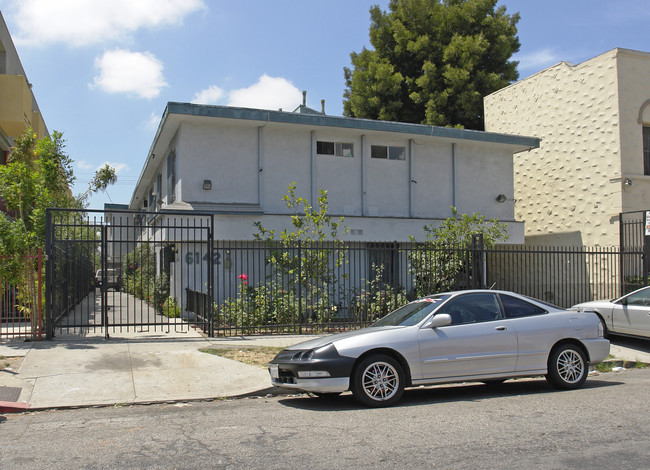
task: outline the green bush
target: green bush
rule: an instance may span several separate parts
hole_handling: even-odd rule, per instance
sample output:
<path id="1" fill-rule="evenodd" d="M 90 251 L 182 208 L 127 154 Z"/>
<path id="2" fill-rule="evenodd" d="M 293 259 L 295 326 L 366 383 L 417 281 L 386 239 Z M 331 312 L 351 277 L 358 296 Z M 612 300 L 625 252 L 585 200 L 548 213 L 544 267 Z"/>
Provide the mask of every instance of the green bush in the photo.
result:
<path id="1" fill-rule="evenodd" d="M 160 313 L 161 313 L 167 317 L 172 318 L 179 318 L 181 315 L 180 309 L 175 299 L 171 297 L 167 297 L 167 298 L 163 303 L 161 307 Z"/>

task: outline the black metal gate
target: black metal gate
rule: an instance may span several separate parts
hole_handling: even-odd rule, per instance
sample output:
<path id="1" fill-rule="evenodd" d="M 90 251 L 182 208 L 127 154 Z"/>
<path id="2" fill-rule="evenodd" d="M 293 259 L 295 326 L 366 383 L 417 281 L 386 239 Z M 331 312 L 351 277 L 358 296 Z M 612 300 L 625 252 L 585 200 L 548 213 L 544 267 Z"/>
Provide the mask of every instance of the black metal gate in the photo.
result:
<path id="1" fill-rule="evenodd" d="M 139 212 L 120 210 L 86 210 L 48 209 L 46 216 L 46 335 L 48 339 L 59 334 L 79 334 L 100 333 L 108 337 L 110 332 L 157 332 L 186 331 L 190 328 L 197 328 L 209 335 L 213 334 L 213 306 L 211 301 L 201 309 L 189 308 L 189 292 L 204 292 L 207 298 L 213 298 L 213 216 L 209 214 L 183 211 Z"/>
<path id="2" fill-rule="evenodd" d="M 622 293 L 624 294 L 632 291 L 638 288 L 648 285 L 648 276 L 650 272 L 650 236 L 646 235 L 648 229 L 646 211 L 634 211 L 634 212 L 619 213 L 620 240 L 621 260 L 620 267 L 622 283 Z"/>

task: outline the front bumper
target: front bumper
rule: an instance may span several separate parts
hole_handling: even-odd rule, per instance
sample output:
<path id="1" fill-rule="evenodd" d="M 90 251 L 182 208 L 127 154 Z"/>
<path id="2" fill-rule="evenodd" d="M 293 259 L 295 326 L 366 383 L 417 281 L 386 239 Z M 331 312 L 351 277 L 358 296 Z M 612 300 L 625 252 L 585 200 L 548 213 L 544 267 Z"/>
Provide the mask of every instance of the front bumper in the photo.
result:
<path id="1" fill-rule="evenodd" d="M 310 392 L 333 393 L 340 393 L 349 389 L 351 372 L 356 359 L 349 357 L 340 356 L 332 344 L 314 351 L 313 356 L 307 360 L 301 358 L 306 351 L 291 349 L 282 350 L 271 362 L 269 368 L 272 384 L 279 387 Z M 309 376 L 309 374 L 316 372 L 321 376 Z"/>

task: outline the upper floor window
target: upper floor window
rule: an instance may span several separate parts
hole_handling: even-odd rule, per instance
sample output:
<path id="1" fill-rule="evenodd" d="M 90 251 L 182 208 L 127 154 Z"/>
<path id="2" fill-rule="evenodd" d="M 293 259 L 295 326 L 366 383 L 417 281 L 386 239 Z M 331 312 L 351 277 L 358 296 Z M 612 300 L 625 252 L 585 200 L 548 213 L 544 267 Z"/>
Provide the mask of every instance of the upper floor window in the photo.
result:
<path id="1" fill-rule="evenodd" d="M 322 155 L 333 155 L 347 157 L 353 157 L 353 144 L 351 143 L 330 142 L 324 141 L 317 141 L 317 154 Z"/>
<path id="2" fill-rule="evenodd" d="M 170 204 L 175 201 L 176 197 L 175 191 L 176 185 L 176 157 L 175 150 L 173 150 L 168 154 L 167 161 L 167 203 Z"/>
<path id="3" fill-rule="evenodd" d="M 646 126 L 643 126 L 643 175 L 650 175 L 650 127 Z"/>
<path id="4" fill-rule="evenodd" d="M 393 146 L 385 146 L 371 145 L 371 158 L 379 158 L 393 160 L 405 160 L 406 153 L 405 151 L 405 147 Z"/>

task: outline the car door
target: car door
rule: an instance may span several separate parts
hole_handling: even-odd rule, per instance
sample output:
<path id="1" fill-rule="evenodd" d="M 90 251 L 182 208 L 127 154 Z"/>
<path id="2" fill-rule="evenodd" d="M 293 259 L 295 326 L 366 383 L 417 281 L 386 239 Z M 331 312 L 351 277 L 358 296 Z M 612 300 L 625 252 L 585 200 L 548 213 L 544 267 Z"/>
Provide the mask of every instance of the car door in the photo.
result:
<path id="1" fill-rule="evenodd" d="M 496 296 L 493 292 L 462 294 L 449 300 L 435 314 L 446 313 L 452 317 L 452 325 L 434 328 L 424 327 L 419 330 L 418 335 L 423 379 L 470 376 L 511 372 L 515 370 L 517 358 L 517 338 L 515 330 L 504 316 Z"/>
<path id="2" fill-rule="evenodd" d="M 650 287 L 634 292 L 615 303 L 612 309 L 612 331 L 619 333 L 646 336 L 650 336 Z"/>

